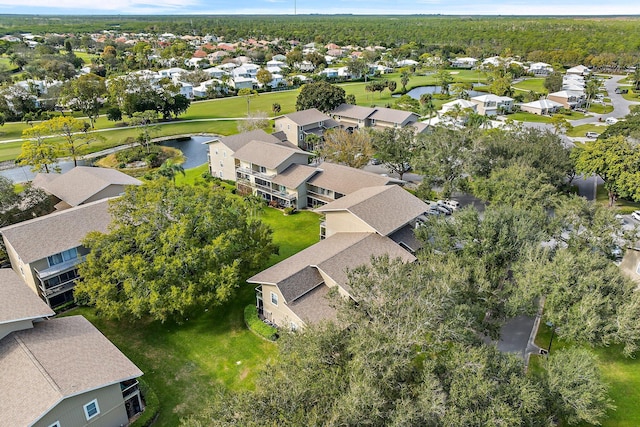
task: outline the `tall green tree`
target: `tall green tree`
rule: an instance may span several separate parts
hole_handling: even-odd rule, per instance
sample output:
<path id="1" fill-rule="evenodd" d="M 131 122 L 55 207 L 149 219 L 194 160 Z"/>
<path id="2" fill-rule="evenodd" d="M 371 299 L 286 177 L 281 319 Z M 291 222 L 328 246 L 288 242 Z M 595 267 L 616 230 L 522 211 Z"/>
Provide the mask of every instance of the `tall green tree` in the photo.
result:
<path id="1" fill-rule="evenodd" d="M 76 297 L 79 302 L 95 306 L 102 315 L 114 318 L 139 318 L 146 316 L 162 321 L 187 316 L 192 310 L 213 307 L 228 300 L 245 277 L 263 266 L 269 255 L 278 250 L 271 240 L 271 230 L 258 220 L 249 218 L 248 207 L 241 201 L 219 190 L 206 187 L 186 186 L 178 188 L 164 178 L 127 189 L 125 195 L 113 201 L 110 208 L 113 220 L 108 233 L 90 233 L 83 242 L 90 252 L 80 269 L 82 280 L 76 287 Z"/>
<path id="2" fill-rule="evenodd" d="M 52 171 L 59 172 L 60 168 L 56 164 L 61 152 L 59 144 L 55 142 L 49 137 L 51 131 L 49 127 L 42 124 L 37 125 L 23 130 L 22 137 L 28 139 L 22 145 L 20 154 L 17 158 L 19 165 L 30 165 L 32 172 L 43 172 L 48 173 Z"/>
<path id="3" fill-rule="evenodd" d="M 401 181 L 405 173 L 411 169 L 411 162 L 413 159 L 416 142 L 416 137 L 415 130 L 411 127 L 404 128 L 389 128 L 382 130 L 372 132 L 371 137 L 373 147 L 376 153 L 375 157 L 383 163 L 390 172 L 398 174 Z"/>
<path id="4" fill-rule="evenodd" d="M 345 102 L 345 91 L 341 87 L 322 81 L 304 84 L 296 100 L 296 110 L 299 111 L 314 108 L 326 113 L 334 109 Z"/>
<path id="5" fill-rule="evenodd" d="M 103 98 L 107 96 L 107 89 L 104 78 L 91 73 L 81 76 L 68 82 L 63 89 L 61 96 L 61 101 L 67 104 L 73 108 L 81 111 L 86 114 L 90 121 L 91 127 L 94 127 L 95 121 L 97 119 Z"/>
<path id="6" fill-rule="evenodd" d="M 450 86 L 454 81 L 453 77 L 450 72 L 444 69 L 440 69 L 435 75 L 436 84 L 441 87 L 441 93 L 448 96 L 449 94 Z"/>
<path id="7" fill-rule="evenodd" d="M 372 157 L 374 152 L 370 134 L 367 130 L 358 130 L 351 132 L 341 129 L 336 129 L 328 131 L 324 134 L 324 143 L 319 156 L 329 161 L 356 168 L 361 168 L 368 164 Z"/>

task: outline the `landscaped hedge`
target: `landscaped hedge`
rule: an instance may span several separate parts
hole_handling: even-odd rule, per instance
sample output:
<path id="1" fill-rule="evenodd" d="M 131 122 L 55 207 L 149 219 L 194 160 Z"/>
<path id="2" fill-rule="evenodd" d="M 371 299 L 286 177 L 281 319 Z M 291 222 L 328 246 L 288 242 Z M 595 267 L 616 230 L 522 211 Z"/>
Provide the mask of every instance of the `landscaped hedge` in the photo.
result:
<path id="1" fill-rule="evenodd" d="M 160 406 L 158 397 L 145 381 L 140 378 L 138 378 L 140 389 L 146 405 L 144 411 L 134 422 L 130 424 L 130 427 L 149 427 L 155 420 L 159 411 Z"/>
<path id="2" fill-rule="evenodd" d="M 244 317 L 245 323 L 249 329 L 258 335 L 266 339 L 273 341 L 277 338 L 277 330 L 275 327 L 268 325 L 261 320 L 258 316 L 257 309 L 255 305 L 249 305 L 245 307 L 244 313 Z"/>

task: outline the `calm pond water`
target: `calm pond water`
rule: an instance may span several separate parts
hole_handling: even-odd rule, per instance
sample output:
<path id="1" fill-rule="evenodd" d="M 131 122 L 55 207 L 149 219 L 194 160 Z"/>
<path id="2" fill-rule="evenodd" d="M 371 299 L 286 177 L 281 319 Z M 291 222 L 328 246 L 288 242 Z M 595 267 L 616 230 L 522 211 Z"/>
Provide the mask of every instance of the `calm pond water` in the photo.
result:
<path id="1" fill-rule="evenodd" d="M 172 140 L 162 141 L 159 145 L 167 146 L 181 150 L 186 158 L 185 162 L 183 166 L 186 170 L 198 166 L 207 162 L 208 145 L 204 143 L 214 138 L 213 136 L 194 136 L 186 140 Z M 28 166 L 18 166 L 6 169 L 0 171 L 0 175 L 9 178 L 15 183 L 20 183 L 32 180 L 36 174 L 32 172 Z M 62 161 L 57 163 L 63 173 L 74 167 L 73 161 Z M 84 160 L 79 160 L 77 165 L 82 166 L 90 164 L 90 161 Z"/>
<path id="2" fill-rule="evenodd" d="M 441 93 L 441 86 L 423 86 L 419 87 L 416 87 L 406 93 L 413 99 L 419 100 L 421 95 L 426 93 L 433 94 L 437 94 Z M 470 97 L 480 96 L 486 94 L 486 93 L 473 90 L 468 90 L 467 92 Z"/>

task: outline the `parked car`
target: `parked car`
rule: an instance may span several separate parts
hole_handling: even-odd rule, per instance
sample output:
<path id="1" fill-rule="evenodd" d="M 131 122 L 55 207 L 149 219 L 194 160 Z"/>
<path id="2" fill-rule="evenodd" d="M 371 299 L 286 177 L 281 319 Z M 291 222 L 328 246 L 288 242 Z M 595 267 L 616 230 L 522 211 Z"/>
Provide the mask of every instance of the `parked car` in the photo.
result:
<path id="1" fill-rule="evenodd" d="M 608 117 L 605 121 L 606 124 L 608 125 L 612 125 L 617 123 L 618 121 L 619 120 L 613 117 Z"/>
<path id="2" fill-rule="evenodd" d="M 586 137 L 589 138 L 593 138 L 595 139 L 599 137 L 600 135 L 599 133 L 591 131 L 587 132 L 586 133 Z"/>
<path id="3" fill-rule="evenodd" d="M 445 206 L 446 207 L 453 211 L 460 209 L 460 203 L 455 200 L 448 199 L 444 200 L 440 200 L 436 203 L 439 205 Z"/>
<path id="4" fill-rule="evenodd" d="M 631 216 L 632 218 L 638 221 L 640 221 L 640 210 L 637 210 L 633 212 L 632 211 Z"/>
<path id="5" fill-rule="evenodd" d="M 436 205 L 431 205 L 430 208 L 431 210 L 435 210 L 439 212 L 444 215 L 451 215 L 452 211 L 450 209 L 443 205 L 435 204 Z"/>

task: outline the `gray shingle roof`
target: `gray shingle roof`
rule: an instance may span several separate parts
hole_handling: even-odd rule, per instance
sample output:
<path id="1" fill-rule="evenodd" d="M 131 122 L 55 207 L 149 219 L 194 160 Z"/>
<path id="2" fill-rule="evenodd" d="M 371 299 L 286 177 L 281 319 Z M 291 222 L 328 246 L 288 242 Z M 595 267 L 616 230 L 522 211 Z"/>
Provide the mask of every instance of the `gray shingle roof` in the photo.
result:
<path id="1" fill-rule="evenodd" d="M 48 193 L 52 194 L 72 206 L 77 206 L 104 189 L 111 185 L 141 185 L 142 182 L 134 178 L 115 169 L 92 167 L 78 166 L 61 175 L 51 174 L 54 177 L 40 178 L 36 177 L 34 184 Z"/>
<path id="2" fill-rule="evenodd" d="M 354 105 L 344 103 L 331 111 L 332 116 L 342 116 L 346 117 L 360 120 L 364 120 L 374 113 L 375 109 L 373 108 Z"/>
<path id="3" fill-rule="evenodd" d="M 366 171 L 328 162 L 324 162 L 317 167 L 323 172 L 316 175 L 309 180 L 309 184 L 337 192 L 343 194 L 349 194 L 360 189 L 373 186 L 378 186 L 401 182 L 395 179 L 389 177 L 385 177 Z"/>
<path id="4" fill-rule="evenodd" d="M 419 117 L 418 115 L 412 112 L 401 110 L 380 107 L 376 107 L 374 112 L 370 115 L 370 119 L 392 123 L 402 123 L 406 120 L 412 118 L 416 121 Z"/>
<path id="5" fill-rule="evenodd" d="M 35 319 L 52 316 L 55 314 L 51 308 L 46 305 L 20 278 L 14 270 L 6 268 L 0 270 L 0 324 L 8 323 L 20 320 Z"/>
<path id="6" fill-rule="evenodd" d="M 283 116 L 288 118 L 298 125 L 303 126 L 315 123 L 326 121 L 332 119 L 327 115 L 314 108 L 310 109 L 299 111 L 292 113 L 286 114 Z"/>
<path id="7" fill-rule="evenodd" d="M 296 154 L 303 154 L 309 156 L 312 154 L 301 150 L 278 144 L 271 144 L 256 140 L 249 142 L 235 152 L 234 157 L 240 160 L 263 166 L 269 169 L 275 169 L 292 156 Z"/>
<path id="8" fill-rule="evenodd" d="M 326 213 L 334 211 L 348 211 L 359 218 L 372 227 L 383 236 L 387 236 L 402 227 L 430 209 L 428 205 L 399 186 L 391 185 L 364 188 L 316 209 L 316 211 Z"/>
<path id="9" fill-rule="evenodd" d="M 29 425 L 38 419 L 64 398 L 141 376 L 142 372 L 90 323 L 82 316 L 65 317 L 36 323 L 32 329 L 15 332 L 4 338 L 0 343 L 0 389 L 2 393 L 2 405 L 0 405 L 0 418 L 4 425 L 13 426 Z"/>
<path id="10" fill-rule="evenodd" d="M 290 189 L 296 188 L 305 182 L 315 174 L 319 172 L 317 168 L 307 165 L 293 164 L 288 167 L 281 173 L 275 176 L 272 181 L 275 184 L 282 185 Z"/>
<path id="11" fill-rule="evenodd" d="M 104 199 L 65 210 L 2 228 L 0 232 L 15 250 L 24 263 L 28 264 L 32 262 L 63 251 L 79 246 L 86 235 L 91 231 L 106 232 L 111 221 L 111 216 L 108 210 L 109 199 Z"/>
<path id="12" fill-rule="evenodd" d="M 281 140 L 274 136 L 267 133 L 261 129 L 251 131 L 242 133 L 221 138 L 219 141 L 230 149 L 235 152 L 253 140 L 257 140 L 276 144 L 281 142 Z"/>

